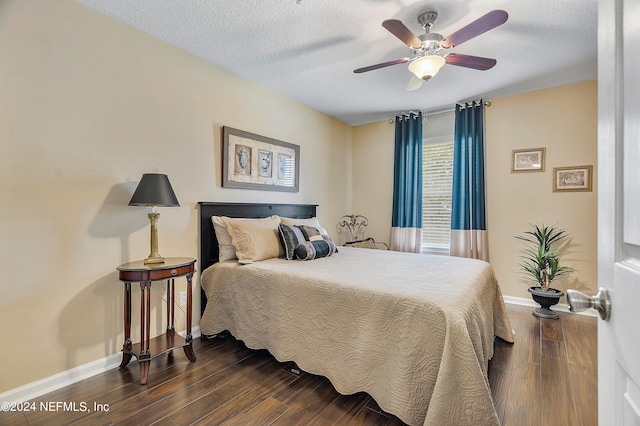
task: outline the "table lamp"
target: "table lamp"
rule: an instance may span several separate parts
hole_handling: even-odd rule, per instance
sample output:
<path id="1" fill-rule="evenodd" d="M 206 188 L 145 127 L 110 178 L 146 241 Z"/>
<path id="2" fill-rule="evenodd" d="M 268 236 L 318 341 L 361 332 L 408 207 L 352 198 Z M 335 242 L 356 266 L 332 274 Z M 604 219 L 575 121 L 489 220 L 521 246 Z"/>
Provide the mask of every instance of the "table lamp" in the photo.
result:
<path id="1" fill-rule="evenodd" d="M 180 207 L 179 203 L 173 190 L 168 178 L 166 174 L 152 173 L 145 173 L 142 177 L 129 203 L 129 206 L 151 206 L 152 210 L 148 215 L 151 225 L 151 235 L 150 239 L 151 245 L 151 252 L 148 258 L 144 260 L 144 264 L 150 264 L 163 263 L 165 259 L 159 255 L 158 248 L 157 225 L 159 217 L 157 210 L 157 206 L 166 207 Z"/>

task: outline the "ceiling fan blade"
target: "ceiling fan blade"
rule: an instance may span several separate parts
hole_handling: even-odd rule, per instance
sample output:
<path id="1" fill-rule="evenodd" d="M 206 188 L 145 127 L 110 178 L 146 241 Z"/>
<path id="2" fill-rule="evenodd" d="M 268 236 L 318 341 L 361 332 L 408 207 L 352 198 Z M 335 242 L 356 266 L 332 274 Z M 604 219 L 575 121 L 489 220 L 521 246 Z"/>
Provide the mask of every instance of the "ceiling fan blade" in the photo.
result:
<path id="1" fill-rule="evenodd" d="M 503 10 L 493 10 L 450 35 L 443 40 L 442 45 L 443 48 L 452 48 L 503 24 L 508 20 L 508 13 Z"/>
<path id="2" fill-rule="evenodd" d="M 422 44 L 421 40 L 410 31 L 401 21 L 393 19 L 385 20 L 381 25 L 390 32 L 408 46 L 415 49 L 421 48 Z"/>
<path id="3" fill-rule="evenodd" d="M 479 70 L 487 70 L 491 68 L 496 65 L 497 61 L 494 59 L 469 55 L 452 53 L 446 56 L 445 60 L 447 64 L 465 67 L 474 69 Z"/>
<path id="4" fill-rule="evenodd" d="M 407 86 L 406 90 L 409 91 L 413 91 L 418 89 L 422 86 L 423 80 L 412 74 L 412 76 Z"/>
<path id="5" fill-rule="evenodd" d="M 390 66 L 407 62 L 411 59 L 410 58 L 405 58 L 407 57 L 395 60 L 377 64 L 361 68 L 354 70 L 354 73 L 361 73 L 370 71 Z"/>

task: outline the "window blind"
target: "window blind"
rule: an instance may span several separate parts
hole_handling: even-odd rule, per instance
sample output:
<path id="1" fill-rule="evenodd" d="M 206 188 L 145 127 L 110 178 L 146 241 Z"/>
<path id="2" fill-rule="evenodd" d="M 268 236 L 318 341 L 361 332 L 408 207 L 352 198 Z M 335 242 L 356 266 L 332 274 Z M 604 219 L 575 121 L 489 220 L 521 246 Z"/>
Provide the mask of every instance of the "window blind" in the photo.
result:
<path id="1" fill-rule="evenodd" d="M 453 158 L 453 141 L 431 143 L 423 143 L 423 238 L 422 243 L 424 251 L 448 251 L 450 239 L 450 230 Z"/>

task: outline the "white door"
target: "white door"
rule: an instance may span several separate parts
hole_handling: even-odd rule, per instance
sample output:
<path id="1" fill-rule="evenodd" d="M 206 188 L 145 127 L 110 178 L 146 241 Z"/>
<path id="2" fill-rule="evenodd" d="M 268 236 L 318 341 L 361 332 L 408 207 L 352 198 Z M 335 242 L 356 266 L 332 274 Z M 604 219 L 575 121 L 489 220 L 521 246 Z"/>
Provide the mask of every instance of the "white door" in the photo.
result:
<path id="1" fill-rule="evenodd" d="M 598 320 L 598 351 L 599 425 L 640 425 L 640 0 L 599 0 L 598 49 L 598 125 L 599 131 L 598 144 L 598 278 L 600 287 L 609 288 L 612 309 L 610 321 Z"/>

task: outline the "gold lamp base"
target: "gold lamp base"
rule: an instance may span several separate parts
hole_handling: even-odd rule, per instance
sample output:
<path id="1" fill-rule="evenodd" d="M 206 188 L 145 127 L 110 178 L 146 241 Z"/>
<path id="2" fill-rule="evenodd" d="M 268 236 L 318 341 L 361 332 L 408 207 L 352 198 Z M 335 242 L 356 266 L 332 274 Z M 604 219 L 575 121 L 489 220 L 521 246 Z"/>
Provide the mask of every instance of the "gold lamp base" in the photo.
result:
<path id="1" fill-rule="evenodd" d="M 159 264 L 164 263 L 165 259 L 164 257 L 151 257 L 151 256 L 145 259 L 144 260 L 144 264 Z"/>
<path id="2" fill-rule="evenodd" d="M 164 263 L 164 258 L 159 255 L 158 248 L 157 225 L 158 220 L 160 214 L 156 212 L 149 212 L 148 215 L 151 225 L 151 233 L 150 237 L 151 247 L 151 252 L 149 256 L 144 260 L 144 264 L 157 264 Z"/>

